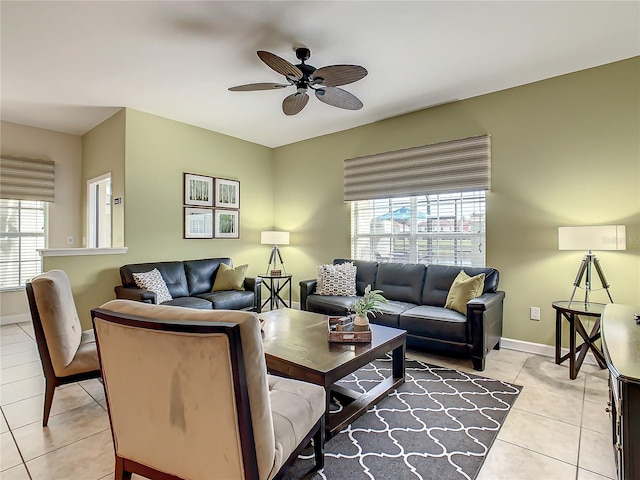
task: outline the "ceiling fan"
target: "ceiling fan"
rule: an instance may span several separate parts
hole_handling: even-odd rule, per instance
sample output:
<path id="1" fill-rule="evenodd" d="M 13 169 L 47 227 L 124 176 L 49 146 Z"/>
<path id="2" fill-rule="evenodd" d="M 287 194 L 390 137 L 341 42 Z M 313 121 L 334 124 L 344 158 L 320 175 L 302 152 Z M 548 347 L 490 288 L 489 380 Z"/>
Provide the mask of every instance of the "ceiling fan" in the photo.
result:
<path id="1" fill-rule="evenodd" d="M 256 51 L 259 58 L 268 66 L 285 77 L 288 83 L 256 83 L 231 87 L 229 91 L 250 91 L 279 89 L 295 85 L 297 91 L 284 99 L 282 106 L 283 112 L 287 115 L 294 115 L 300 112 L 307 104 L 309 97 L 307 93 L 308 89 L 313 90 L 317 98 L 324 103 L 340 108 L 351 110 L 358 110 L 364 105 L 357 97 L 338 86 L 355 82 L 365 77 L 368 72 L 364 67 L 356 65 L 334 65 L 317 68 L 305 63 L 310 57 L 311 53 L 308 48 L 301 47 L 296 49 L 296 56 L 302 63 L 294 65 L 272 53 L 264 51 Z"/>

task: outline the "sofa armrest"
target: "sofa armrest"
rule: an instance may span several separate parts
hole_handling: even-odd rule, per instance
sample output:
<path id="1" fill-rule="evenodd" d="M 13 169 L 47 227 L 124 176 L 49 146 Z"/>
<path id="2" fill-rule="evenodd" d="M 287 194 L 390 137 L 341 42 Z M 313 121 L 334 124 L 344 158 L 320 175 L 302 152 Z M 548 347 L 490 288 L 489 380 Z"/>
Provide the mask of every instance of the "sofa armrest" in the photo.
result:
<path id="1" fill-rule="evenodd" d="M 492 348 L 499 348 L 502 334 L 503 314 L 503 304 L 506 292 L 500 291 L 493 293 L 486 293 L 479 297 L 472 300 L 467 303 L 467 319 L 468 337 L 470 340 L 470 351 L 473 363 L 474 369 L 482 371 L 484 368 L 486 355 Z"/>
<path id="2" fill-rule="evenodd" d="M 481 296 L 470 300 L 467 304 L 467 313 L 469 316 L 470 310 L 485 311 L 492 308 L 496 308 L 497 304 L 502 303 L 505 297 L 505 293 L 502 291 L 498 291 L 494 293 L 485 293 Z"/>
<path id="3" fill-rule="evenodd" d="M 156 304 L 156 293 L 145 289 L 135 288 L 131 287 L 117 286 L 114 289 L 117 299 L 124 299 L 137 301 L 147 303 Z"/>
<path id="4" fill-rule="evenodd" d="M 261 292 L 262 284 L 262 278 L 258 277 L 245 277 L 244 284 L 243 284 L 245 291 L 252 291 L 254 294 L 254 306 L 253 311 L 261 314 L 261 306 L 262 296 Z"/>
<path id="5" fill-rule="evenodd" d="M 317 283 L 317 279 L 312 279 L 308 280 L 303 280 L 299 282 L 300 290 L 300 309 L 306 311 L 307 309 L 306 300 L 307 302 L 307 296 L 315 292 L 315 290 Z"/>

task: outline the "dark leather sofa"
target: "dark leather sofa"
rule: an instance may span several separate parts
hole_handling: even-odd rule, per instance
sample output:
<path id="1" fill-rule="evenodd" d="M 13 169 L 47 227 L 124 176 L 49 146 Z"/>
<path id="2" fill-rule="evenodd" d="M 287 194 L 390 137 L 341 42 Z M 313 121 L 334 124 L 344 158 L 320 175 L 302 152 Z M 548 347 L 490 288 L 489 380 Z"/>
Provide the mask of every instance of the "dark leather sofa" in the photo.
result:
<path id="1" fill-rule="evenodd" d="M 231 258 L 211 258 L 209 259 L 131 264 L 125 265 L 120 268 L 120 273 L 122 285 L 114 288 L 117 299 L 134 300 L 149 303 L 156 303 L 156 293 L 138 288 L 132 274 L 152 271 L 155 267 L 159 270 L 173 299 L 161 304 L 202 309 L 217 309 L 261 311 L 261 294 L 262 278 L 245 277 L 243 291 L 237 290 L 211 292 L 221 262 L 233 267 Z"/>
<path id="2" fill-rule="evenodd" d="M 381 305 L 382 312 L 369 320 L 373 323 L 407 330 L 407 345 L 441 354 L 470 357 L 475 370 L 484 371 L 486 354 L 492 349 L 499 349 L 502 330 L 504 292 L 498 290 L 499 273 L 496 269 L 452 266 L 377 262 L 342 259 L 335 259 L 334 264 L 352 262 L 357 266 L 356 291 L 358 296 L 363 295 L 365 287 L 369 284 L 383 292 L 389 303 Z M 302 310 L 331 315 L 345 315 L 357 297 L 315 295 L 316 279 L 300 281 L 300 304 Z M 468 302 L 466 315 L 444 307 L 449 289 L 462 268 L 470 277 L 485 272 L 484 294 Z"/>

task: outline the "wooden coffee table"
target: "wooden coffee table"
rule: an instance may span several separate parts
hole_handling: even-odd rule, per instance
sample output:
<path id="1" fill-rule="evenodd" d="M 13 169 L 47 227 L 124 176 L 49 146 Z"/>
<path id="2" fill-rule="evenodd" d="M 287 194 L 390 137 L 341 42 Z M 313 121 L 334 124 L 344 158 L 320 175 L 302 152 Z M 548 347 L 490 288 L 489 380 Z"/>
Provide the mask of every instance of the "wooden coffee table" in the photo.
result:
<path id="1" fill-rule="evenodd" d="M 346 425 L 350 423 L 367 411 L 368 407 L 376 403 L 405 381 L 405 363 L 406 331 L 378 325 L 371 325 L 372 339 L 371 343 L 329 343 L 327 337 L 327 316 L 293 309 L 280 309 L 259 314 L 260 318 L 265 320 L 263 332 L 263 341 L 268 371 L 272 374 L 305 381 L 323 386 L 326 392 L 326 408 L 325 421 L 327 438 L 337 433 Z M 364 394 L 334 383 L 389 352 L 392 352 L 392 375 Z M 330 399 L 332 395 L 340 397 L 345 405 L 342 411 L 329 415 Z"/>

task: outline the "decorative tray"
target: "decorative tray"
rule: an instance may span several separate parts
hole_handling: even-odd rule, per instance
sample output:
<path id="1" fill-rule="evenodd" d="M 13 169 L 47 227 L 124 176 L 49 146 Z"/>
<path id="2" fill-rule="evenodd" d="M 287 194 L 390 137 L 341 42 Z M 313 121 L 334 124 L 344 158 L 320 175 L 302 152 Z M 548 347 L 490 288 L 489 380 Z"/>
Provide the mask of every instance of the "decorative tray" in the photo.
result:
<path id="1" fill-rule="evenodd" d="M 364 343 L 371 342 L 372 338 L 372 333 L 370 329 L 363 331 L 356 331 L 352 316 L 329 316 L 327 324 L 328 326 L 328 342 L 353 343 Z"/>

